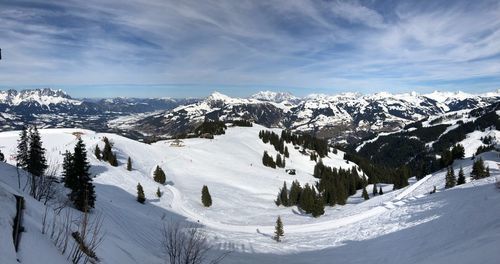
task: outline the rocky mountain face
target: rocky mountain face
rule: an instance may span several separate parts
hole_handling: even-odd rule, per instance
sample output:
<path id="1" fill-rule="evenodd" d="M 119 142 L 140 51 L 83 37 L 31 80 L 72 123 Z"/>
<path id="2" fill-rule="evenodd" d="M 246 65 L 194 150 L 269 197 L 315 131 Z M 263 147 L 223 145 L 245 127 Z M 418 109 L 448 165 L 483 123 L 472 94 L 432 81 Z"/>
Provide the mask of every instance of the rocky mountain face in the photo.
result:
<path id="1" fill-rule="evenodd" d="M 399 94 L 379 93 L 371 95 L 364 95 L 353 93 L 348 93 L 337 95 L 311 95 L 304 98 L 297 98 L 290 95 L 270 92 L 261 92 L 248 98 L 234 98 L 218 93 L 214 93 L 203 100 L 193 104 L 180 106 L 168 111 L 155 113 L 140 119 L 131 120 L 126 126 L 143 134 L 170 135 L 170 136 L 187 133 L 206 120 L 230 121 L 236 119 L 246 119 L 270 127 L 286 128 L 307 133 L 313 133 L 318 136 L 331 139 L 336 142 L 351 142 L 356 141 L 372 133 L 387 132 L 395 131 L 402 128 L 407 124 L 429 116 L 441 115 L 448 112 L 475 108 L 487 105 L 500 99 L 500 92 L 478 95 L 473 95 L 460 92 L 454 93 L 447 93 L 435 92 L 431 94 L 423 95 L 412 93 Z"/>

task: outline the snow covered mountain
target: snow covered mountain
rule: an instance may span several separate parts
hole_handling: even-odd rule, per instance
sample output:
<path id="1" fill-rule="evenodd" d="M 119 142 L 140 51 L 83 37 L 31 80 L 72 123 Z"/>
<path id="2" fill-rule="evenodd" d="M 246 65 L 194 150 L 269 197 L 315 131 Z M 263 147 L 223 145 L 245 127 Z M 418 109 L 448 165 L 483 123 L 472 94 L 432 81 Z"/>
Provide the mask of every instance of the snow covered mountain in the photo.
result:
<path id="1" fill-rule="evenodd" d="M 151 98 L 123 98 L 123 97 L 104 99 L 77 99 L 73 98 L 63 91 L 46 88 L 42 89 L 14 90 L 0 90 L 0 129 L 6 131 L 6 130 L 19 129 L 22 125 L 29 124 L 36 124 L 42 127 L 79 127 L 95 129 L 101 131 L 106 131 L 108 121 L 117 117 L 125 115 L 172 109 L 183 104 L 190 104 L 196 102 L 196 99 Z"/>
<path id="2" fill-rule="evenodd" d="M 259 100 L 261 101 L 265 101 L 279 103 L 285 102 L 294 103 L 300 101 L 300 98 L 296 97 L 291 94 L 287 92 L 279 92 L 265 91 L 261 91 L 251 96 L 250 98 Z"/>
<path id="3" fill-rule="evenodd" d="M 337 142 L 358 140 L 372 133 L 389 132 L 396 131 L 402 128 L 407 124 L 429 116 L 440 115 L 452 111 L 477 108 L 500 100 L 500 92 L 481 95 L 471 95 L 460 92 L 456 93 L 444 93 L 436 92 L 426 95 L 421 95 L 416 93 L 392 94 L 383 92 L 370 95 L 364 95 L 353 93 L 346 93 L 332 96 L 318 94 L 312 95 L 299 99 L 288 94 L 269 92 L 260 92 L 248 99 L 230 97 L 216 92 L 201 101 L 194 104 L 181 106 L 163 113 L 155 113 L 142 119 L 128 119 L 133 121 L 122 125 L 147 134 L 159 133 L 165 135 L 173 135 L 187 133 L 206 119 L 225 121 L 236 119 L 246 119 L 270 127 L 278 127 L 307 132 L 312 132 L 321 137 L 332 139 Z"/>

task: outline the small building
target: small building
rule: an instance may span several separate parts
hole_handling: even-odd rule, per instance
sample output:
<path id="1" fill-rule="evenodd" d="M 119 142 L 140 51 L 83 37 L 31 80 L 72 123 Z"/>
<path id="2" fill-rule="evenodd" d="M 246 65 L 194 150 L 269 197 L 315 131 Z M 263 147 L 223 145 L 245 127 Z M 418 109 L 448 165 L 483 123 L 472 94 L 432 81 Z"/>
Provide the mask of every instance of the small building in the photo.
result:
<path id="1" fill-rule="evenodd" d="M 173 140 L 170 144 L 171 147 L 184 147 L 183 141 L 179 139 L 174 139 L 176 140 Z"/>
<path id="2" fill-rule="evenodd" d="M 200 138 L 213 139 L 214 139 L 214 135 L 210 133 L 204 133 L 200 135 Z"/>

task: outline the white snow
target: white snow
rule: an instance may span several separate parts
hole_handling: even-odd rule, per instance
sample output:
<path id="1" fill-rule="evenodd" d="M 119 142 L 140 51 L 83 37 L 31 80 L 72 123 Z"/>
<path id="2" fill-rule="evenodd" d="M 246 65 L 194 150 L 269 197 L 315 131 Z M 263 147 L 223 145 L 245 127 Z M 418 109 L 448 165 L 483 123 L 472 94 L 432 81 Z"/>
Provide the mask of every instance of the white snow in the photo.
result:
<path id="1" fill-rule="evenodd" d="M 76 141 L 75 132 L 81 132 L 88 151 L 97 194 L 96 213 L 103 213 L 106 238 L 97 253 L 103 263 L 164 263 L 159 243 L 161 226 L 168 220 L 199 222 L 216 249 L 234 251 L 224 263 L 368 263 L 496 263 L 500 256 L 498 245 L 500 241 L 500 193 L 492 184 L 500 174 L 498 164 L 500 160 L 497 151 L 482 154 L 493 176 L 480 181 L 474 181 L 449 190 L 444 190 L 444 170 L 430 175 L 402 190 L 392 191 L 392 186 L 383 184 L 384 194 L 363 202 L 360 191 L 348 199 L 348 205 L 325 208 L 325 214 L 319 218 L 304 215 L 295 207 L 276 207 L 274 200 L 284 180 L 289 185 L 295 178 L 302 184 L 315 182 L 311 174 L 314 166 L 308 155 L 302 155 L 292 145 L 288 145 L 290 156 L 286 167 L 297 169 L 297 175 L 287 175 L 284 170 L 264 167 L 261 160 L 264 149 L 274 156 L 276 152 L 271 145 L 262 143 L 258 136 L 258 131 L 265 128 L 256 125 L 250 128 L 236 127 L 227 129 L 226 134 L 212 139 L 183 139 L 184 147 L 171 147 L 168 140 L 149 145 L 112 134 L 102 134 L 87 130 L 61 129 L 40 130 L 49 161 L 55 164 L 60 163 L 65 150 L 72 149 Z M 24 193 L 17 189 L 17 177 L 13 166 L 0 163 L 0 228 L 0 263 L 14 263 L 15 258 L 22 258 L 21 263 L 65 263 L 65 258 L 59 254 L 46 235 L 40 234 L 40 224 L 44 206 L 28 197 L 25 211 L 27 232 L 23 236 L 19 256 L 12 252 L 10 222 L 14 212 L 11 198 L 3 198 L 15 192 Z M 103 145 L 101 138 L 107 136 L 114 144 L 120 165 L 116 168 L 94 158 L 92 154 L 96 144 Z M 16 151 L 17 131 L 0 133 L 0 150 L 6 155 L 8 163 L 15 164 L 11 157 Z M 276 243 L 271 239 L 277 215 L 282 216 L 285 226 L 285 237 L 283 243 Z M 328 165 L 345 168 L 355 166 L 352 162 L 348 164 L 342 159 L 344 153 L 340 152 L 322 160 Z M 167 183 L 164 187 L 152 181 L 152 171 L 158 164 L 166 171 Z M 213 201 L 213 207 L 205 208 L 200 204 L 201 185 L 208 185 Z M 147 200 L 145 206 L 135 202 L 137 182 L 143 185 Z M 468 159 L 454 163 L 454 168 L 463 167 L 467 176 L 470 172 L 472 161 Z M 129 155 L 133 163 L 133 171 L 127 171 L 124 165 Z M 154 195 L 158 186 L 164 194 L 160 199 Z M 438 193 L 429 195 L 434 185 L 438 187 Z"/>

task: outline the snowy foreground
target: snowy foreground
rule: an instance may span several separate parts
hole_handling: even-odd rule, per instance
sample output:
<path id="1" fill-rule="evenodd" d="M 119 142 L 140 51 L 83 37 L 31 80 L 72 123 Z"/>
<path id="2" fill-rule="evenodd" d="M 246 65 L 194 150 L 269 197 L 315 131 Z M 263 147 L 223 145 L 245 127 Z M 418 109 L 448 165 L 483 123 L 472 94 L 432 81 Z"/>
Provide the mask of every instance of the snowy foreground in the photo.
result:
<path id="1" fill-rule="evenodd" d="M 40 130 L 50 164 L 62 164 L 62 153 L 73 148 L 76 142 L 75 132 L 83 132 L 82 138 L 87 145 L 97 197 L 94 214 L 103 213 L 105 239 L 97 251 L 102 263 L 165 263 L 160 241 L 161 227 L 168 221 L 188 221 L 199 223 L 217 250 L 233 252 L 222 263 L 500 263 L 500 190 L 494 186 L 495 178 L 500 177 L 498 152 L 482 153 L 483 157 L 493 176 L 444 191 L 445 170 L 431 175 L 401 190 L 393 191 L 390 185 L 384 185 L 384 194 L 363 202 L 360 191 L 348 200 L 347 206 L 325 207 L 325 215 L 317 218 L 302 214 L 296 207 L 276 207 L 274 200 L 280 187 L 287 181 L 288 187 L 295 178 L 302 184 L 316 182 L 312 175 L 314 163 L 289 144 L 290 156 L 286 166 L 297 170 L 297 175 L 289 175 L 282 169 L 272 169 L 263 166 L 261 160 L 264 149 L 275 157 L 276 153 L 271 145 L 262 143 L 258 136 L 258 131 L 265 128 L 256 125 L 251 128 L 229 128 L 225 134 L 213 140 L 201 139 L 183 140 L 183 147 L 172 147 L 170 140 L 148 145 L 112 134 L 101 134 L 86 130 L 64 129 Z M 18 180 L 15 166 L 0 163 L 0 263 L 16 263 L 17 258 L 22 263 L 68 263 L 65 257 L 61 255 L 47 235 L 41 234 L 41 224 L 45 209 L 44 205 L 32 199 L 18 187 Z M 26 230 L 22 236 L 20 251 L 16 254 L 12 245 L 12 220 L 15 214 L 15 200 L 12 194 L 22 194 L 26 199 L 24 226 Z M 116 168 L 92 156 L 96 143 L 103 147 L 102 136 L 108 137 L 113 143 L 120 165 Z M 7 163 L 16 164 L 12 157 L 16 150 L 18 132 L 0 133 L 0 149 L 6 155 Z M 346 168 L 357 165 L 343 160 L 341 151 L 323 160 L 326 165 Z M 277 215 L 284 221 L 285 237 L 281 244 L 271 240 Z M 208 185 L 213 201 L 213 206 L 205 209 L 200 203 L 201 187 Z M 157 164 L 162 167 L 167 177 L 167 184 L 163 186 L 153 181 L 152 174 Z M 141 182 L 148 201 L 143 205 L 136 202 L 136 184 Z M 455 162 L 454 167 L 463 166 L 467 177 L 473 161 L 466 159 Z M 129 155 L 133 162 L 133 170 L 128 172 L 124 166 Z M 428 195 L 434 185 L 438 188 L 437 194 Z M 158 187 L 164 194 L 160 199 L 155 194 Z"/>

